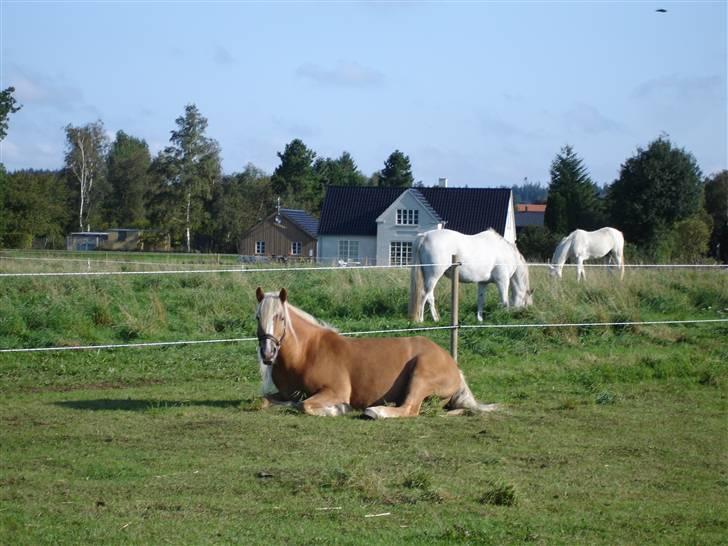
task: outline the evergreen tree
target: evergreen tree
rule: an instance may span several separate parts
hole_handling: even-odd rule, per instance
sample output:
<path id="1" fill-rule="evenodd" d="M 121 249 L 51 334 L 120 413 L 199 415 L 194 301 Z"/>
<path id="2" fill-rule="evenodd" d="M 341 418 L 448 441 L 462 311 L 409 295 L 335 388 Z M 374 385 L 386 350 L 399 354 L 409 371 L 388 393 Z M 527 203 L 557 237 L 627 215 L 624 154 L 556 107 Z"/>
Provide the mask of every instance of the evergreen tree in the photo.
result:
<path id="1" fill-rule="evenodd" d="M 363 186 L 368 184 L 367 178 L 359 170 L 353 158 L 348 152 L 344 151 L 340 157 L 336 159 L 326 158 L 327 159 L 320 158 L 315 161 L 314 166 L 314 171 L 324 185 L 349 186 Z"/>
<path id="2" fill-rule="evenodd" d="M 107 176 L 111 190 L 111 194 L 107 200 L 108 216 L 117 227 L 144 227 L 148 225 L 146 210 L 146 195 L 149 190 L 149 169 L 151 162 L 151 158 L 148 147 L 145 141 L 128 135 L 120 130 L 110 148 L 107 161 Z"/>
<path id="3" fill-rule="evenodd" d="M 411 170 L 410 158 L 398 150 L 395 150 L 387 159 L 383 168 L 380 172 L 377 180 L 377 184 L 382 187 L 412 187 L 414 180 Z"/>
<path id="4" fill-rule="evenodd" d="M 221 177 L 220 149 L 218 143 L 205 135 L 208 123 L 193 103 L 185 106 L 185 114 L 176 119 L 177 129 L 172 131 L 170 139 L 172 144 L 166 147 L 155 162 L 154 172 L 162 178 L 162 186 L 157 196 L 157 204 L 169 208 L 160 215 L 166 225 L 174 231 L 182 227 L 185 247 L 188 253 L 192 248 L 192 231 L 201 227 L 205 223 L 206 205 L 211 198 L 214 185 Z"/>
<path id="5" fill-rule="evenodd" d="M 316 173 L 314 169 L 314 161 L 316 157 L 316 153 L 308 148 L 300 139 L 295 139 L 285 146 L 284 152 L 278 152 L 278 156 L 281 161 L 280 165 L 276 168 L 271 178 L 272 191 L 290 208 L 300 208 L 315 214 L 319 211 L 323 199 L 324 187 L 322 180 Z"/>
<path id="6" fill-rule="evenodd" d="M 598 189 L 589 176 L 586 168 L 571 146 L 566 145 L 551 163 L 547 204 L 544 221 L 545 225 L 556 235 L 565 235 L 577 228 L 590 230 L 598 227 L 602 220 L 601 206 L 598 196 Z"/>
<path id="7" fill-rule="evenodd" d="M 678 221 L 688 218 L 700 210 L 703 187 L 700 169 L 693 155 L 683 149 L 674 147 L 666 137 L 661 136 L 645 149 L 638 148 L 637 154 L 627 160 L 621 167 L 619 178 L 608 189 L 610 215 L 615 227 L 623 231 L 626 241 L 654 249 Z"/>

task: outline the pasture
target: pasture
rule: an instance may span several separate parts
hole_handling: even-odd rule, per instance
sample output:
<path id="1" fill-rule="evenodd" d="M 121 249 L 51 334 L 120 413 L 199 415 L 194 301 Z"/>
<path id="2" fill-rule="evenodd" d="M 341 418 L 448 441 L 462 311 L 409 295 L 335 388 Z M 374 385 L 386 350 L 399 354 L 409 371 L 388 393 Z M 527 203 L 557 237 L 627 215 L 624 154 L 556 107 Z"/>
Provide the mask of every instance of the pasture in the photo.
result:
<path id="1" fill-rule="evenodd" d="M 446 418 L 438 406 L 426 404 L 419 418 L 373 422 L 353 416 L 317 418 L 281 409 L 259 410 L 257 361 L 253 342 L 171 347 L 37 353 L 0 353 L 0 543 L 7 544 L 215 544 L 618 544 L 723 544 L 728 526 L 728 323 L 700 325 L 486 329 L 460 331 L 459 362 L 477 399 L 504 405 L 499 413 Z M 0 348 L 249 337 L 255 335 L 255 286 L 271 291 L 286 286 L 292 303 L 345 332 L 413 327 L 407 318 L 409 277 L 407 270 L 346 270 L 299 273 L 283 269 L 279 272 L 60 278 L 0 278 Z M 543 267 L 531 269 L 534 306 L 511 313 L 498 307 L 495 288 L 489 287 L 484 324 L 517 324 L 728 318 L 728 278 L 724 270 L 627 270 L 623 284 L 603 271 L 589 270 L 587 281 L 577 284 L 573 274 L 555 282 Z M 475 325 L 476 295 L 474 285 L 461 285 L 460 322 Z M 449 323 L 448 281 L 437 286 L 444 325 Z M 450 334 L 445 329 L 426 334 L 446 348 Z M 29 264 L 2 261 L 2 271 L 29 270 Z M 62 265 L 49 261 L 40 267 L 58 270 Z"/>

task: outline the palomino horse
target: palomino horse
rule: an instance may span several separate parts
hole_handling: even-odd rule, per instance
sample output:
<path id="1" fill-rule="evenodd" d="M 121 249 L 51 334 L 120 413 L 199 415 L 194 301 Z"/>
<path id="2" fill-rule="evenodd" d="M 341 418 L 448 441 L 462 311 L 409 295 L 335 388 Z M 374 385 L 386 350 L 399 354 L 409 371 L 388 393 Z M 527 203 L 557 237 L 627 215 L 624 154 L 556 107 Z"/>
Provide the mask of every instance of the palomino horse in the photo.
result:
<path id="1" fill-rule="evenodd" d="M 456 363 L 447 352 L 434 342 L 424 337 L 382 338 L 349 338 L 320 323 L 310 315 L 288 303 L 287 291 L 283 289 L 278 293 L 264 293 L 259 286 L 256 292 L 258 303 L 256 315 L 258 325 L 259 355 L 266 399 L 269 403 L 297 406 L 307 414 L 327 416 L 340 415 L 355 409 L 364 410 L 364 416 L 375 418 L 417 416 L 424 398 L 435 396 L 445 401 L 447 408 L 454 410 L 493 411 L 498 406 L 480 404 L 476 401 Z"/>
<path id="2" fill-rule="evenodd" d="M 478 283 L 477 310 L 477 319 L 481 322 L 486 284 L 493 282 L 497 284 L 502 305 L 518 308 L 532 304 L 532 291 L 529 287 L 529 278 L 527 264 L 515 245 L 509 242 L 492 229 L 473 235 L 466 235 L 453 230 L 441 229 L 426 232 L 418 237 L 413 248 L 413 265 L 411 279 L 409 314 L 411 319 L 420 322 L 424 321 L 424 312 L 425 302 L 429 303 L 433 320 L 438 321 L 439 315 L 436 309 L 434 295 L 435 286 L 443 274 L 451 278 L 450 264 L 452 255 L 456 255 L 462 263 L 459 269 L 459 281 L 467 283 Z"/>
<path id="3" fill-rule="evenodd" d="M 610 264 L 614 263 L 620 268 L 620 281 L 624 276 L 624 259 L 623 255 L 624 241 L 623 235 L 619 230 L 609 227 L 605 227 L 592 232 L 577 229 L 561 240 L 556 249 L 549 267 L 552 275 L 562 278 L 562 271 L 564 264 L 569 258 L 576 259 L 577 265 L 577 281 L 585 279 L 584 260 L 595 258 L 601 258 L 608 254 Z"/>

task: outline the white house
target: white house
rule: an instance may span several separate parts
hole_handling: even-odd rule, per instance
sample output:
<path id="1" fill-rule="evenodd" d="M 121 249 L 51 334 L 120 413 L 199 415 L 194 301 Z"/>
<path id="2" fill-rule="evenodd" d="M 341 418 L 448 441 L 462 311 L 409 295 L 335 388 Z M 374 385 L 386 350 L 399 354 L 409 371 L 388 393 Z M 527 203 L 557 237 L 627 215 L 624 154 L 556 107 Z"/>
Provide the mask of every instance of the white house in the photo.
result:
<path id="1" fill-rule="evenodd" d="M 511 242 L 515 242 L 516 232 L 512 193 L 508 188 L 395 188 L 330 186 L 327 191 L 322 208 L 318 236 L 318 258 L 322 261 L 337 261 L 385 265 L 401 265 L 410 263 L 412 255 L 412 244 L 418 233 L 445 227 L 468 234 L 473 234 L 492 228 Z"/>

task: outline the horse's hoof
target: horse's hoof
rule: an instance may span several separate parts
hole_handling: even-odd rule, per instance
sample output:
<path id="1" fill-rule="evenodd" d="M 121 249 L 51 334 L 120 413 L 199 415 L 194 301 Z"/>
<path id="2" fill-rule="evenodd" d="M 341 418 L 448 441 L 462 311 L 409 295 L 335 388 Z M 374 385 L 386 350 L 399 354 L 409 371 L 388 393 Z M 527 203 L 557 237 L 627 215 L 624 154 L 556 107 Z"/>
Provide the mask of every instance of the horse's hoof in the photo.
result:
<path id="1" fill-rule="evenodd" d="M 364 409 L 362 416 L 362 418 L 375 420 L 381 418 L 381 416 L 375 408 L 371 407 Z"/>

